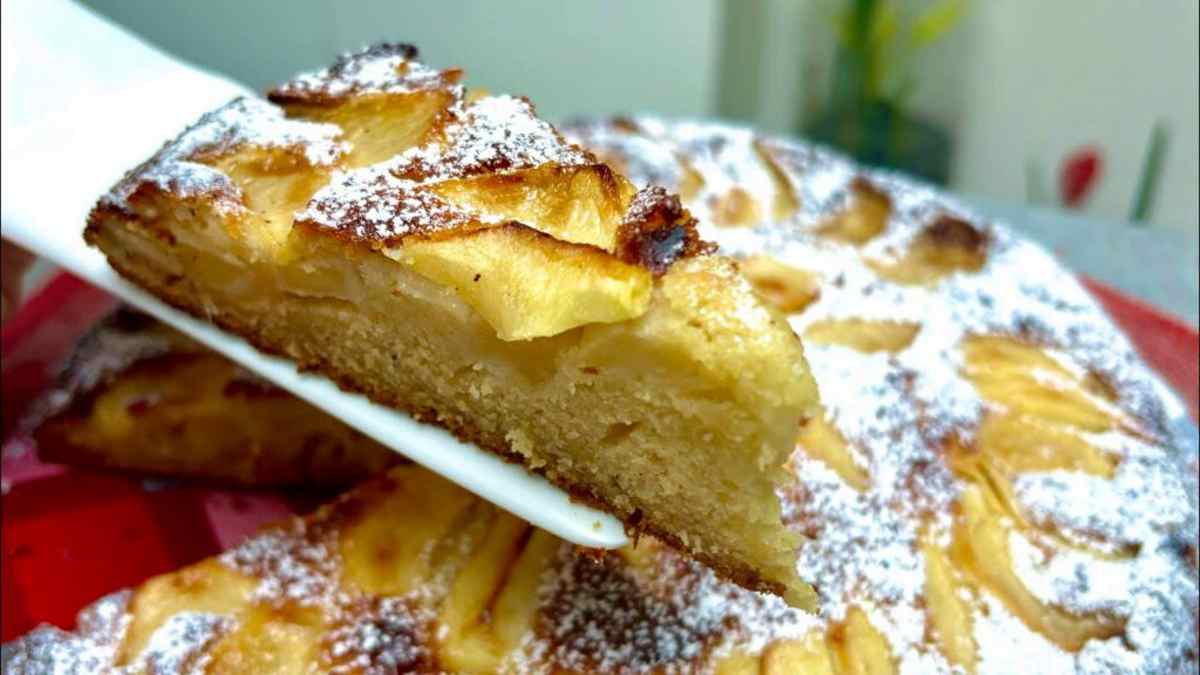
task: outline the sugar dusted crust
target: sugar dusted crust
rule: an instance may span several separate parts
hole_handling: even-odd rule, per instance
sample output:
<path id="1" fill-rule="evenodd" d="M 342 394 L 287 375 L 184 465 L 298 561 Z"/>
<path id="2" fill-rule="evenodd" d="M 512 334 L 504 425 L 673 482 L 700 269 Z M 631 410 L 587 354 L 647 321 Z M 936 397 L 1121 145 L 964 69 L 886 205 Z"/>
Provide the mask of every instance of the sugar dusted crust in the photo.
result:
<path id="1" fill-rule="evenodd" d="M 356 53 L 343 54 L 330 68 L 300 76 L 271 90 L 267 99 L 278 104 L 334 105 L 353 96 L 409 92 L 444 88 L 457 85 L 462 71 L 432 69 L 417 61 L 418 51 L 414 45 L 401 43 L 378 43 Z"/>
<path id="2" fill-rule="evenodd" d="M 331 166 L 343 156 L 346 147 L 337 140 L 341 132 L 336 126 L 287 120 L 282 110 L 257 99 L 243 98 L 236 99 L 204 116 L 177 138 L 167 143 L 151 158 L 129 172 L 97 205 L 98 210 L 132 215 L 131 201 L 138 201 L 147 191 L 165 191 L 186 200 L 205 200 L 231 210 L 241 209 L 241 191 L 227 176 L 204 162 L 205 158 L 224 155 L 249 143 L 296 156 L 312 166 Z"/>
<path id="3" fill-rule="evenodd" d="M 204 202 L 235 214 L 246 208 L 244 193 L 219 166 L 220 160 L 248 149 L 277 152 L 311 168 L 336 170 L 329 181 L 295 215 L 295 224 L 313 233 L 330 235 L 370 247 L 398 246 L 408 239 L 444 239 L 486 228 L 522 225 L 518 221 L 456 204 L 435 191 L 438 183 L 496 174 L 496 181 L 521 180 L 513 173 L 545 167 L 561 173 L 583 168 L 596 174 L 608 199 L 627 207 L 603 242 L 552 232 L 548 241 L 591 245 L 630 264 L 641 266 L 660 276 L 674 261 L 715 250 L 697 236 L 694 220 L 675 196 L 652 186 L 633 196 L 627 181 L 585 149 L 564 139 L 556 129 L 537 117 L 533 105 L 523 97 L 487 96 L 468 101 L 457 71 L 435 71 L 415 61 L 416 49 L 410 45 L 381 44 L 342 58 L 330 69 L 300 77 L 271 91 L 268 100 L 285 106 L 284 110 L 257 99 L 239 98 L 208 114 L 146 162 L 128 173 L 98 204 L 89 220 L 91 230 L 105 217 L 138 216 L 131 204 L 160 191 L 180 200 Z M 349 147 L 336 123 L 304 121 L 303 105 L 334 106 L 351 98 L 428 91 L 446 94 L 450 101 L 420 138 L 424 141 L 383 162 L 360 168 L 347 168 Z"/>

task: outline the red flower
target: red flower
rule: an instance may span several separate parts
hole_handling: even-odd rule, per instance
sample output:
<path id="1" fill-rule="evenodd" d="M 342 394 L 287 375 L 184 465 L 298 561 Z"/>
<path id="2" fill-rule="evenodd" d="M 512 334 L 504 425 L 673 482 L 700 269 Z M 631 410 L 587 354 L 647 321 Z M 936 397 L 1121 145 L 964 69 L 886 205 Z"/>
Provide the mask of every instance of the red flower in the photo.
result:
<path id="1" fill-rule="evenodd" d="M 1086 199 L 1098 181 L 1102 171 L 1102 161 L 1099 149 L 1094 146 L 1085 146 L 1068 154 L 1061 165 L 1059 173 L 1059 190 L 1061 203 L 1072 208 L 1078 208 Z"/>

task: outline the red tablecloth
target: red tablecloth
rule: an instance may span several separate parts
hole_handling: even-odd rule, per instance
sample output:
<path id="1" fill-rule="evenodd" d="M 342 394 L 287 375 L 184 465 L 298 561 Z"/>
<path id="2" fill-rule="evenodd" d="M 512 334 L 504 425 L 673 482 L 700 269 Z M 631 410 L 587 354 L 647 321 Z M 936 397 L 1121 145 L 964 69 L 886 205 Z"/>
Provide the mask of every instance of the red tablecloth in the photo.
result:
<path id="1" fill-rule="evenodd" d="M 4 326 L 0 346 L 2 350 L 3 421 L 2 574 L 3 610 L 0 640 L 7 641 L 44 621 L 71 628 L 77 609 L 105 594 L 200 559 L 232 545 L 263 524 L 320 502 L 322 495 L 227 490 L 189 483 L 142 479 L 122 474 L 79 470 L 37 462 L 18 422 L 25 407 L 41 390 L 77 338 L 114 304 L 112 298 L 67 274 L 57 276 Z M 1200 390 L 1200 336 L 1194 328 L 1102 284 L 1084 280 L 1117 323 L 1130 335 L 1147 361 L 1183 396 L 1195 420 Z"/>

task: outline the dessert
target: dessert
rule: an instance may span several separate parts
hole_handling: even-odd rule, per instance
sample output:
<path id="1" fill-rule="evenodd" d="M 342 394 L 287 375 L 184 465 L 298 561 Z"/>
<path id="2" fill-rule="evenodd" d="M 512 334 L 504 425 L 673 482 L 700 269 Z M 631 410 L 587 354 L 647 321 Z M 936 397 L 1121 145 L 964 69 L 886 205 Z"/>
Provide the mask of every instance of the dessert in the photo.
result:
<path id="1" fill-rule="evenodd" d="M 750 588 L 776 592 L 797 605 L 812 607 L 812 591 L 795 574 L 796 537 L 781 524 L 778 495 L 796 431 L 817 400 L 799 341 L 779 315 L 761 302 L 730 260 L 713 255 L 676 197 L 655 186 L 640 189 L 539 119 L 526 99 L 467 92 L 456 70 L 436 71 L 416 61 L 413 47 L 381 44 L 276 88 L 266 101 L 242 98 L 210 113 L 122 180 L 92 211 L 85 234 L 118 271 L 164 299 L 341 383 L 519 461 L 623 519 L 631 529 L 656 535 Z"/>
<path id="2" fill-rule="evenodd" d="M 483 673 L 534 671 L 607 672 L 668 666 L 688 670 L 715 666 L 745 673 L 745 664 L 769 663 L 767 672 L 792 673 L 806 660 L 838 658 L 816 630 L 816 618 L 771 597 L 716 580 L 712 572 L 645 537 L 638 546 L 617 552 L 585 553 L 523 522 L 425 470 L 411 465 L 391 469 L 308 516 L 267 530 L 223 554 L 106 597 L 81 613 L 76 633 L 44 626 L 4 648 L 4 672 L 14 675 L 49 672 L 190 673 L 371 673 L 428 672 Z"/>
<path id="3" fill-rule="evenodd" d="M 40 403 L 33 434 L 41 460 L 90 467 L 133 470 L 173 477 L 201 478 L 242 485 L 348 487 L 400 462 L 401 456 L 153 319 L 122 307 L 98 323 L 78 344 L 52 389 Z"/>
<path id="4" fill-rule="evenodd" d="M 632 178 L 683 190 L 705 236 L 736 257 L 764 299 L 777 305 L 806 344 L 806 355 L 822 393 L 823 412 L 803 426 L 791 467 L 799 486 L 785 501 L 786 519 L 811 539 L 799 554 L 801 575 L 818 590 L 829 639 L 851 634 L 855 622 L 883 640 L 886 650 L 859 650 L 854 672 L 1194 672 L 1197 658 L 1197 454 L 1177 422 L 1187 416 L 1078 282 L 1041 248 L 996 224 L 983 221 L 946 196 L 897 176 L 864 170 L 822 149 L 729 126 L 639 118 L 575 124 L 565 131 Z"/>
<path id="5" fill-rule="evenodd" d="M 533 584 L 525 583 L 530 553 L 512 556 L 522 567 L 493 561 L 458 567 L 487 578 L 459 584 L 477 609 L 494 597 L 533 613 L 454 611 L 444 625 L 434 609 L 424 637 L 384 644 L 419 645 L 420 654 L 447 668 L 482 653 L 450 645 L 499 645 L 475 663 L 479 669 L 636 671 L 1014 673 L 1193 673 L 1197 666 L 1196 456 L 1171 424 L 1178 415 L 1137 356 L 1075 280 L 1041 249 L 998 225 L 983 223 L 941 195 L 897 178 L 874 174 L 808 145 L 729 127 L 639 119 L 579 124 L 569 131 L 638 180 L 691 185 L 689 206 L 698 212 L 719 207 L 735 187 L 760 220 L 711 227 L 708 234 L 744 257 L 740 269 L 812 339 L 808 354 L 824 393 L 824 413 L 804 425 L 790 468 L 799 485 L 783 495 L 788 522 L 813 538 L 800 554 L 800 573 L 822 593 L 820 616 L 793 611 L 777 599 L 745 593 L 645 536 L 633 547 L 595 560 L 504 520 L 493 520 L 494 552 L 527 535 L 523 551 L 555 550 Z M 112 640 L 44 629 L 7 653 L 71 663 Z M 396 603 L 389 619 L 371 625 L 401 627 L 412 624 L 407 605 Z M 413 541 L 425 541 L 438 522 L 422 507 Z M 782 192 L 794 206 L 777 221 L 768 208 Z M 447 487 L 421 481 L 422 504 Z M 192 600 L 163 593 L 159 606 L 183 607 Z M 387 522 L 407 523 L 400 507 Z M 181 647 L 209 639 L 200 631 Z M 444 594 L 445 581 L 428 585 Z"/>

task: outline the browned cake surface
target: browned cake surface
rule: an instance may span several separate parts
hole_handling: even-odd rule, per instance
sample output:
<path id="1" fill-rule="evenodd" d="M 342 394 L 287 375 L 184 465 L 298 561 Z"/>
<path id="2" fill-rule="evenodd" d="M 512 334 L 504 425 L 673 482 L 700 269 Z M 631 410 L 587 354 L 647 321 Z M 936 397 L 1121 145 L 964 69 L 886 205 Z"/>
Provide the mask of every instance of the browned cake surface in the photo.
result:
<path id="1" fill-rule="evenodd" d="M 522 462 L 642 530 L 682 548 L 736 581 L 812 607 L 813 591 L 796 576 L 793 557 L 800 540 L 781 523 L 778 497 L 795 430 L 815 408 L 816 392 L 796 336 L 727 259 L 714 255 L 678 199 L 658 186 L 639 188 L 538 118 L 525 98 L 471 94 L 458 83 L 462 73 L 423 66 L 405 45 L 382 45 L 341 59 L 332 67 L 282 85 L 263 100 L 240 98 L 205 116 L 103 196 L 88 221 L 87 236 L 119 271 L 165 299 L 359 392 L 450 429 L 460 437 Z"/>
<path id="2" fill-rule="evenodd" d="M 349 486 L 401 461 L 397 454 L 156 321 L 129 309 L 119 309 L 95 326 L 76 347 L 53 389 L 42 403 L 34 433 L 39 455 L 45 461 L 105 468 L 126 469 L 177 477 L 194 477 L 255 486 Z"/>

